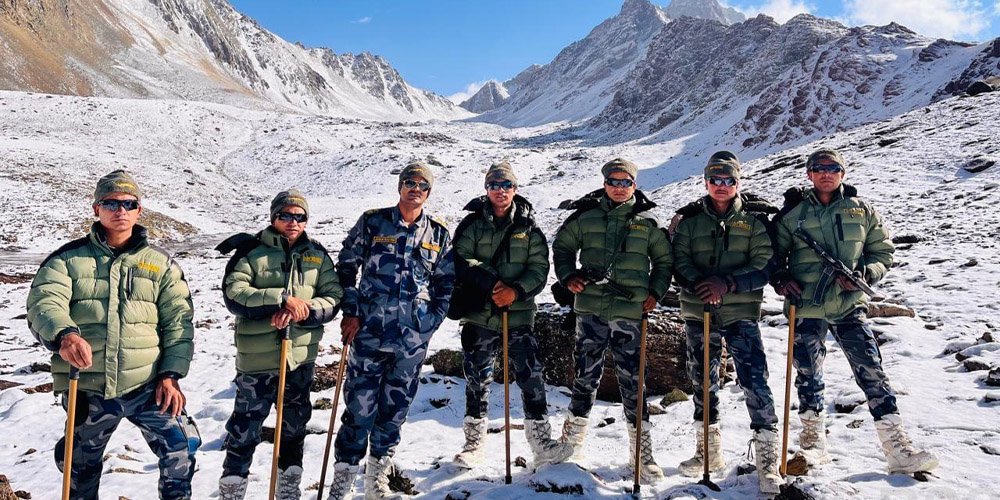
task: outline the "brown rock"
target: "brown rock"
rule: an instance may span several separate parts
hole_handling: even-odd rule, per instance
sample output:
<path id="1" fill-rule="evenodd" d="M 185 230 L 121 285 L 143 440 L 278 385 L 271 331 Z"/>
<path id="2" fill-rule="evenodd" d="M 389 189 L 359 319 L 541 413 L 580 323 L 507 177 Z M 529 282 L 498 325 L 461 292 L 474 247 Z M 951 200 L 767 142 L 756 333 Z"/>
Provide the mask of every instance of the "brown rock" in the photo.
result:
<path id="1" fill-rule="evenodd" d="M 312 392 L 317 392 L 333 388 L 337 382 L 336 378 L 339 367 L 339 362 L 335 362 L 329 365 L 315 367 L 315 377 L 311 389 Z"/>
<path id="2" fill-rule="evenodd" d="M 49 383 L 45 383 L 34 387 L 21 389 L 28 394 L 43 393 L 51 393 L 53 389 L 53 385 L 50 381 Z"/>
<path id="3" fill-rule="evenodd" d="M 17 500 L 17 497 L 12 489 L 9 481 L 5 475 L 0 475 L 0 500 Z"/>
<path id="4" fill-rule="evenodd" d="M 463 367 L 462 369 L 463 356 L 462 352 L 449 349 L 441 349 L 428 357 L 427 362 L 432 365 L 436 374 L 444 376 L 463 377 Z M 495 374 L 495 380 L 502 380 L 502 374 Z"/>
<path id="5" fill-rule="evenodd" d="M 906 317 L 914 318 L 916 315 L 915 311 L 904 306 L 882 302 L 874 302 L 870 304 L 870 308 L 868 314 L 868 318 Z"/>

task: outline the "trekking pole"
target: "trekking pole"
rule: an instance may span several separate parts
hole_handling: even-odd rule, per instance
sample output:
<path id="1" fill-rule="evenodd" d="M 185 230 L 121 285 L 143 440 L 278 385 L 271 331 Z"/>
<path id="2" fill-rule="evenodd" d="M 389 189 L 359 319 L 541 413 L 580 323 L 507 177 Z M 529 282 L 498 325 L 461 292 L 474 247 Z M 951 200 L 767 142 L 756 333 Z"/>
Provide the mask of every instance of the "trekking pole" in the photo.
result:
<path id="1" fill-rule="evenodd" d="M 710 417 L 709 398 L 710 370 L 710 312 L 711 306 L 705 303 L 703 315 L 704 332 L 703 339 L 703 388 L 702 393 L 703 413 L 702 417 L 703 421 L 703 478 L 698 484 L 705 486 L 714 491 L 721 491 L 720 487 L 711 481 L 709 469 L 709 421 Z"/>
<path id="2" fill-rule="evenodd" d="M 338 367 L 335 383 L 335 392 L 332 404 L 332 411 L 328 428 L 328 432 L 321 471 L 317 500 L 322 500 L 323 492 L 332 442 L 338 403 L 340 398 L 342 383 L 346 370 L 346 364 L 348 356 L 350 344 L 346 342 L 343 347 L 340 361 Z"/>
<path id="3" fill-rule="evenodd" d="M 278 472 L 278 465 L 280 453 L 281 436 L 283 413 L 285 386 L 285 382 L 287 370 L 286 358 L 290 341 L 290 324 L 282 330 L 280 337 L 281 343 L 279 358 L 280 362 L 279 368 L 278 389 L 276 401 L 276 421 L 273 440 L 274 444 L 272 458 L 269 491 L 269 500 L 273 500 L 275 496 L 276 483 Z"/>
<path id="4" fill-rule="evenodd" d="M 795 334 L 796 312 L 796 307 L 794 303 L 789 306 L 789 320 L 786 371 L 784 402 L 784 416 L 780 472 L 782 476 L 787 476 L 787 457 L 790 411 L 790 396 Z"/>
<path id="5" fill-rule="evenodd" d="M 74 440 L 78 383 L 79 377 L 79 370 L 71 365 L 69 375 L 68 402 L 66 431 L 64 442 L 65 447 L 64 451 L 63 466 L 62 500 L 69 500 L 70 496 L 72 469 L 72 463 Z"/>
<path id="6" fill-rule="evenodd" d="M 505 441 L 506 469 L 505 484 L 511 484 L 512 480 L 511 469 L 510 430 L 510 407 L 509 384 L 509 332 L 508 317 L 509 307 L 501 308 L 502 326 L 503 357 L 504 377 L 505 419 Z"/>
<path id="7" fill-rule="evenodd" d="M 639 370 L 639 378 L 637 392 L 636 427 L 634 470 L 633 497 L 637 498 L 640 497 L 640 475 L 641 441 L 642 423 L 644 404 L 644 379 L 646 360 L 646 345 L 647 337 L 649 312 L 644 312 L 642 316 L 640 335 Z"/>

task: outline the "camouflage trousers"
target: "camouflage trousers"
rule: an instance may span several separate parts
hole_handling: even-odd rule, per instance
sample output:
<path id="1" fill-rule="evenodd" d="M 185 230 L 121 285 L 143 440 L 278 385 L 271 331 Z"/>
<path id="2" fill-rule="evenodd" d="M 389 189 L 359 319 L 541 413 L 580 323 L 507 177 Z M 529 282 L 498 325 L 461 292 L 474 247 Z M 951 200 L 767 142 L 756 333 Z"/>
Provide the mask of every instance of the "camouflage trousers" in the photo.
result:
<path id="1" fill-rule="evenodd" d="M 138 427 L 153 453 L 157 455 L 160 474 L 158 486 L 159 499 L 191 499 L 191 480 L 195 470 L 195 452 L 202 442 L 192 419 L 185 413 L 178 417 L 172 417 L 168 414 L 161 414 L 155 402 L 155 381 L 137 390 L 116 399 L 105 399 L 98 395 L 82 392 L 78 393 L 74 433 L 71 488 L 70 498 L 74 500 L 98 500 L 105 448 L 122 419 L 126 419 Z M 54 452 L 56 464 L 61 473 L 64 469 L 65 438 L 61 438 L 56 444 Z M 63 409 L 68 408 L 68 398 L 63 397 Z"/>
<path id="2" fill-rule="evenodd" d="M 569 410 L 576 417 L 588 417 L 593 406 L 603 371 L 606 349 L 611 349 L 627 422 L 634 425 L 636 420 L 637 397 L 639 373 L 640 321 L 636 320 L 620 319 L 605 321 L 596 315 L 588 314 L 580 314 L 577 318 L 576 342 L 574 351 L 575 363 L 575 377 L 572 387 L 572 394 Z M 648 407 L 644 404 L 643 415 L 644 422 L 649 420 Z"/>
<path id="3" fill-rule="evenodd" d="M 725 338 L 730 356 L 734 359 L 738 382 L 745 396 L 747 409 L 751 420 L 750 428 L 754 430 L 766 429 L 776 431 L 777 418 L 772 393 L 767 383 L 768 373 L 766 358 L 757 321 L 741 320 L 725 326 L 710 325 L 709 346 L 709 423 L 719 422 L 718 399 L 721 340 Z M 696 389 L 694 396 L 694 421 L 703 421 L 704 413 L 701 389 L 703 385 L 704 369 L 704 322 L 686 320 L 686 368 L 692 384 Z"/>
<path id="4" fill-rule="evenodd" d="M 262 426 L 277 398 L 278 373 L 265 373 L 247 374 L 239 373 L 234 381 L 237 389 L 233 412 L 226 425 L 227 435 L 224 442 L 225 457 L 222 476 L 248 477 L 255 449 L 262 439 L 261 434 Z M 315 363 L 308 363 L 286 373 L 282 428 L 279 455 L 279 469 L 285 469 L 291 466 L 302 466 L 304 441 L 306 434 L 306 425 L 311 417 L 310 389 L 314 378 Z"/>
<path id="5" fill-rule="evenodd" d="M 388 342 L 383 345 L 380 338 L 363 328 L 351 344 L 343 390 L 345 407 L 335 445 L 335 461 L 356 465 L 361 461 L 367 449 L 371 456 L 378 458 L 392 456 L 400 440 L 400 432 L 419 384 L 419 375 L 428 347 L 424 344 L 408 351 L 401 349 L 396 342 Z"/>
<path id="6" fill-rule="evenodd" d="M 461 338 L 463 349 L 463 370 L 466 381 L 466 416 L 481 418 L 487 414 L 490 386 L 493 381 L 494 361 L 502 347 L 502 333 L 468 323 L 462 327 Z M 547 413 L 547 404 L 543 376 L 543 367 L 538 355 L 538 345 L 530 324 L 509 330 L 509 356 L 513 368 L 512 375 L 521 390 L 525 419 L 538 420 L 544 418 Z"/>
<path id="7" fill-rule="evenodd" d="M 834 323 L 819 319 L 799 319 L 796 324 L 793 363 L 797 371 L 795 382 L 800 403 L 799 412 L 811 410 L 819 412 L 824 408 L 824 396 L 823 365 L 826 355 L 825 341 L 827 332 L 831 332 L 843 351 L 851 367 L 856 382 L 867 398 L 870 412 L 876 421 L 885 415 L 898 413 L 895 395 L 882 368 L 880 349 L 863 313 L 859 312 Z"/>

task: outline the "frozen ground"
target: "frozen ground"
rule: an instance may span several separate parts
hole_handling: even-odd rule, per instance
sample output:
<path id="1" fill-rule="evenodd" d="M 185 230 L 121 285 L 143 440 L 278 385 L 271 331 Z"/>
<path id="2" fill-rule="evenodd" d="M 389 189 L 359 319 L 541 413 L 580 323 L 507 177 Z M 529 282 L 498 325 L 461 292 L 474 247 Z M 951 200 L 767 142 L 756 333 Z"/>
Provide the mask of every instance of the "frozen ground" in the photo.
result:
<path id="1" fill-rule="evenodd" d="M 86 227 L 93 183 L 99 176 L 120 165 L 134 171 L 149 194 L 145 205 L 159 215 L 150 222 L 179 258 L 191 284 L 196 305 L 196 352 L 190 376 L 181 382 L 204 438 L 194 482 L 195 498 L 213 498 L 221 465 L 224 423 L 232 409 L 234 362 L 230 316 L 222 304 L 219 286 L 225 261 L 209 250 L 225 234 L 262 228 L 271 194 L 294 185 L 307 191 L 313 211 L 309 232 L 335 252 L 350 224 L 366 209 L 395 202 L 395 170 L 412 158 L 432 158 L 437 177 L 428 208 L 454 226 L 467 199 L 480 194 L 483 169 L 493 160 L 509 156 L 522 182 L 521 192 L 536 204 L 545 233 L 552 236 L 564 214 L 555 208 L 559 201 L 599 187 L 599 165 L 620 154 L 649 167 L 676 153 L 671 146 L 627 145 L 584 149 L 572 141 L 539 146 L 531 139 L 552 129 L 508 129 L 482 124 L 447 123 L 393 124 L 247 111 L 226 106 L 186 102 L 92 99 L 0 92 L 0 213 L 5 223 L 0 235 L 0 273 L 33 273 L 40 258 Z M 851 164 L 847 178 L 881 210 L 894 234 L 919 236 L 920 242 L 900 246 L 898 263 L 880 289 L 917 311 L 918 317 L 874 320 L 887 340 L 881 351 L 913 439 L 937 452 L 943 463 L 930 483 L 888 474 L 864 404 L 847 414 L 834 411 L 834 403 L 861 399 L 845 359 L 831 340 L 827 366 L 829 436 L 834 462 L 800 479 L 805 490 L 817 498 L 995 498 L 994 475 L 1000 464 L 1000 408 L 986 401 L 985 371 L 970 372 L 945 350 L 971 346 L 986 332 L 998 336 L 1000 204 L 1000 166 L 972 175 L 959 167 L 976 157 L 998 160 L 1000 94 L 953 99 L 880 123 L 828 137 L 820 143 L 842 148 Z M 428 366 L 395 459 L 423 497 L 519 498 L 553 496 L 551 485 L 581 485 L 584 497 L 623 497 L 632 480 L 626 466 L 628 445 L 619 405 L 600 403 L 595 407 L 583 466 L 595 472 L 602 483 L 568 464 L 537 472 L 515 467 L 513 486 L 503 486 L 503 440 L 500 432 L 488 436 L 489 464 L 462 475 L 449 464 L 460 446 L 464 381 L 435 376 Z M 0 390 L 0 472 L 35 498 L 55 498 L 59 475 L 52 462 L 52 447 L 62 431 L 65 416 L 50 393 L 27 393 L 22 390 L 50 381 L 49 373 L 35 373 L 30 365 L 47 360 L 48 354 L 34 343 L 23 319 L 27 282 L 0 284 L 0 380 L 22 385 Z M 675 466 L 694 451 L 690 401 L 672 405 L 653 417 L 655 454 L 668 479 L 643 489 L 644 496 L 660 498 L 742 498 L 756 495 L 756 475 L 736 476 L 735 467 L 746 461 L 749 421 L 740 392 L 731 385 L 722 390 L 724 449 L 729 468 L 715 478 L 724 491 L 715 494 L 680 476 Z M 110 442 L 102 488 L 104 497 L 155 498 L 156 462 L 136 429 L 125 423 Z M 785 188 L 805 183 L 804 172 L 785 157 L 803 156 L 819 142 L 749 162 L 745 188 L 778 202 Z M 661 206 L 656 213 L 664 223 L 674 210 L 702 193 L 696 164 L 682 171 L 657 172 L 656 179 L 686 179 L 674 183 L 644 187 Z M 781 411 L 787 324 L 770 316 L 763 325 L 773 388 Z M 315 410 L 306 441 L 305 485 L 317 481 L 330 411 Z M 271 449 L 260 445 L 251 474 L 251 498 L 265 498 Z M 447 321 L 433 339 L 430 350 L 459 347 L 456 322 Z M 555 428 L 560 428 L 568 399 L 563 388 L 550 388 L 549 400 Z M 986 365 L 1000 366 L 1000 343 L 972 349 Z M 491 428 L 502 426 L 502 386 L 494 386 Z M 515 431 L 512 442 L 514 456 L 531 457 L 522 433 Z M 337 324 L 329 327 L 324 346 L 339 346 Z M 514 388 L 512 416 L 518 424 L 522 411 Z M 778 309 L 777 297 L 768 289 L 765 308 Z M 333 363 L 338 357 L 327 350 L 318 363 Z M 595 428 L 606 417 L 615 417 L 613 424 Z M 443 399 L 450 403 L 438 409 L 430 401 Z M 332 390 L 313 395 L 332 398 Z"/>

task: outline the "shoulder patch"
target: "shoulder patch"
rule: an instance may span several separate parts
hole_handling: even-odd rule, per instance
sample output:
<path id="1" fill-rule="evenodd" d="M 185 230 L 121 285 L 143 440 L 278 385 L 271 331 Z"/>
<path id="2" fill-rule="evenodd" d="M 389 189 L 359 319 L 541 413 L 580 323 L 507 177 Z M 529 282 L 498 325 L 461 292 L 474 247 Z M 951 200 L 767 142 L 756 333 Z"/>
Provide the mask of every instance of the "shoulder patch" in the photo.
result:
<path id="1" fill-rule="evenodd" d="M 307 264 L 318 265 L 316 266 L 322 265 L 324 259 L 320 256 L 304 256 L 302 259 L 303 263 Z"/>
<path id="2" fill-rule="evenodd" d="M 443 220 L 436 216 L 430 216 L 429 218 L 431 222 L 435 223 L 440 226 L 446 228 L 447 228 L 447 224 Z"/>
<path id="3" fill-rule="evenodd" d="M 529 235 L 529 231 L 523 231 L 521 232 L 513 233 L 511 236 L 512 239 L 527 239 Z"/>
<path id="4" fill-rule="evenodd" d="M 731 223 L 730 226 L 731 228 L 738 229 L 746 231 L 751 231 L 751 225 L 747 222 L 742 220 L 738 220 Z"/>
<path id="5" fill-rule="evenodd" d="M 160 274 L 161 270 L 160 266 L 149 262 L 141 261 L 136 264 L 136 268 L 149 272 L 153 274 Z"/>

